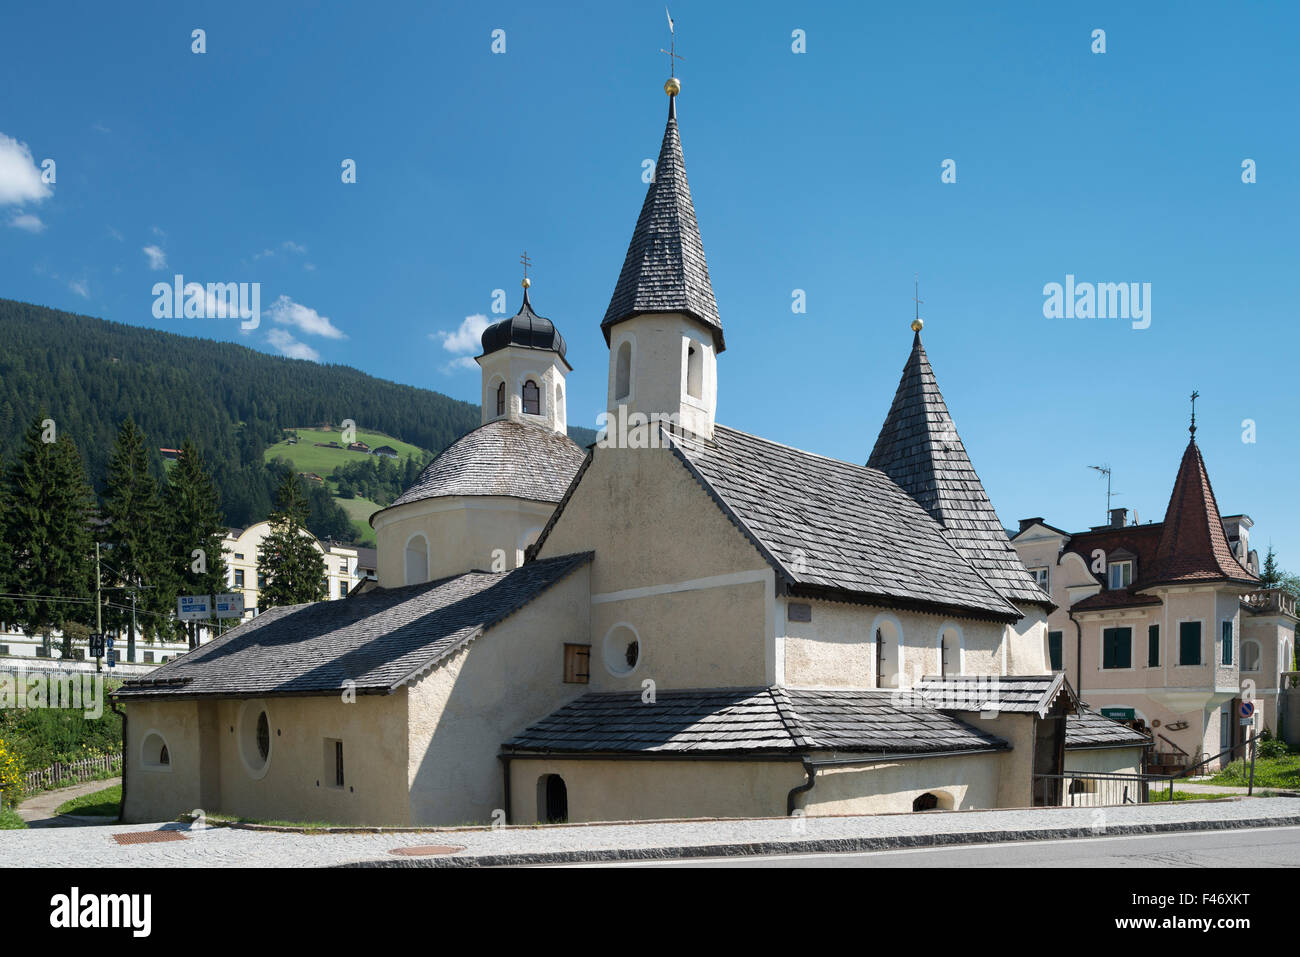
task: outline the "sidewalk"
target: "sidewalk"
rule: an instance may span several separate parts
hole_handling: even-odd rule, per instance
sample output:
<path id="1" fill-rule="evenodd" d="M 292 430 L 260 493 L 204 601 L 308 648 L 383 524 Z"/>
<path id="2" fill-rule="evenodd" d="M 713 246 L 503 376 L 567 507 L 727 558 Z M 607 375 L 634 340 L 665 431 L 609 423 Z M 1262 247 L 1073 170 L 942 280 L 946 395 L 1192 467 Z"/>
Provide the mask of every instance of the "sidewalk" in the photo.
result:
<path id="1" fill-rule="evenodd" d="M 29 828 L 70 827 L 110 823 L 110 819 L 101 817 L 73 816 L 62 817 L 55 814 L 56 809 L 68 800 L 111 787 L 121 783 L 120 777 L 86 782 L 66 788 L 40 792 L 25 800 L 17 807 L 16 812 L 27 823 Z"/>
<path id="2" fill-rule="evenodd" d="M 187 824 L 124 825 L 0 832 L 0 866 L 84 867 L 311 867 L 338 866 L 458 867 L 711 857 L 779 853 L 850 852 L 898 848 L 1276 826 L 1300 826 L 1300 798 L 1255 798 L 1102 808 L 1048 808 L 836 817 L 674 821 L 646 823 L 434 829 L 414 832 L 308 834 L 226 827 L 195 829 Z M 412 850 L 433 845 L 459 847 L 454 853 L 408 856 Z M 113 835 L 140 835 L 127 840 L 170 838 L 158 843 L 121 844 Z"/>

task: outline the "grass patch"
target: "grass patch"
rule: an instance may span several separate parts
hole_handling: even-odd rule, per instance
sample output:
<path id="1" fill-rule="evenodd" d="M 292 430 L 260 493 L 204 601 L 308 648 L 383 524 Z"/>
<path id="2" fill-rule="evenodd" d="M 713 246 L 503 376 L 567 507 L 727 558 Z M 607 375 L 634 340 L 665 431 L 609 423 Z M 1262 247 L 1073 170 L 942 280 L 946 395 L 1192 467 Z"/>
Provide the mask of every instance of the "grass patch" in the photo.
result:
<path id="1" fill-rule="evenodd" d="M 355 531 L 359 542 L 364 545 L 375 548 L 376 542 L 376 535 L 368 520 L 373 513 L 379 510 L 381 506 L 367 499 L 360 497 L 349 499 L 335 495 L 335 500 L 343 509 L 348 516 Z"/>
<path id="2" fill-rule="evenodd" d="M 1256 788 L 1300 789 L 1300 754 L 1288 754 L 1278 757 L 1259 757 L 1256 761 L 1254 783 Z M 1237 760 L 1208 780 L 1211 784 L 1246 787 L 1250 782 L 1250 773 L 1249 764 L 1243 760 Z"/>
<path id="3" fill-rule="evenodd" d="M 1197 793 L 1175 790 L 1172 796 L 1173 802 L 1219 799 L 1230 795 L 1207 793 Z M 1167 803 L 1170 799 L 1169 792 L 1163 788 L 1158 791 L 1153 788 L 1150 792 L 1149 803 Z"/>
<path id="4" fill-rule="evenodd" d="M 122 793 L 120 784 L 74 798 L 61 804 L 56 810 L 56 815 L 68 814 L 114 818 L 118 817 Z"/>
<path id="5" fill-rule="evenodd" d="M 26 829 L 28 824 L 13 810 L 9 809 L 0 810 L 0 830 L 9 830 Z"/>
<path id="6" fill-rule="evenodd" d="M 299 828 L 307 831 L 322 830 L 345 826 L 336 823 L 321 821 L 297 821 L 273 819 L 264 819 L 208 813 L 204 818 L 208 824 L 248 824 L 265 826 Z"/>
<path id="7" fill-rule="evenodd" d="M 372 457 L 367 453 L 350 451 L 344 448 L 329 448 L 317 447 L 315 443 L 341 442 L 341 430 L 336 429 L 326 432 L 311 428 L 297 428 L 299 441 L 293 445 L 287 440 L 274 444 L 264 451 L 264 461 L 270 463 L 275 457 L 283 457 L 294 463 L 295 470 L 301 472 L 313 472 L 327 479 L 339 465 L 354 461 L 367 461 Z M 399 457 L 395 465 L 410 455 L 422 462 L 429 453 L 417 447 L 381 433 L 369 432 L 358 429 L 356 433 L 356 441 L 365 443 L 372 448 L 387 445 L 397 450 Z"/>

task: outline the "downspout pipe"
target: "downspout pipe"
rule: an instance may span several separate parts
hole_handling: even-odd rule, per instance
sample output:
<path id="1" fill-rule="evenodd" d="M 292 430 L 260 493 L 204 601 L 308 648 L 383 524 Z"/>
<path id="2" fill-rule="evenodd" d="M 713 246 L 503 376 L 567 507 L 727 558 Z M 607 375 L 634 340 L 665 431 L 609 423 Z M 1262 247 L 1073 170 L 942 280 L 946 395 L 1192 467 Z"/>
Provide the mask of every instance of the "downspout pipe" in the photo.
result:
<path id="1" fill-rule="evenodd" d="M 122 762 L 121 798 L 119 808 L 119 821 L 124 821 L 128 782 L 128 719 L 126 714 L 119 706 L 116 700 L 110 697 L 109 702 L 110 709 L 121 718 L 122 726 L 122 746 L 121 750 Z"/>
<path id="2" fill-rule="evenodd" d="M 806 782 L 791 789 L 787 797 L 787 816 L 793 816 L 795 812 L 797 796 L 802 793 L 810 792 L 814 787 L 816 780 L 816 767 L 807 756 L 801 756 L 800 760 L 807 777 Z"/>
<path id="3" fill-rule="evenodd" d="M 499 753 L 497 757 L 501 760 L 503 767 L 504 789 L 504 796 L 503 807 L 505 818 L 504 824 L 509 825 L 511 822 L 511 761 L 512 755 L 505 753 Z"/>
<path id="4" fill-rule="evenodd" d="M 1082 670 L 1082 644 L 1081 623 L 1075 618 L 1072 609 L 1067 612 L 1069 619 L 1074 623 L 1076 630 L 1076 682 L 1075 687 L 1076 697 L 1081 701 L 1083 697 Z"/>

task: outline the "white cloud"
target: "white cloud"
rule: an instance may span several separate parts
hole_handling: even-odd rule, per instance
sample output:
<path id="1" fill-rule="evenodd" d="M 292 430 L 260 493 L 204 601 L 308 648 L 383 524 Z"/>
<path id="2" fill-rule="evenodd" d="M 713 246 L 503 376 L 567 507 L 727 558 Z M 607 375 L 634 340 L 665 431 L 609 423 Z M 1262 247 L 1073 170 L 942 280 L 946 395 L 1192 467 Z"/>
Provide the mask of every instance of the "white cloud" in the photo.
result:
<path id="1" fill-rule="evenodd" d="M 69 281 L 69 288 L 75 293 L 85 298 L 89 298 L 89 293 L 86 281 L 82 280 Z"/>
<path id="2" fill-rule="evenodd" d="M 52 192 L 48 184 L 42 181 L 41 171 L 35 163 L 27 145 L 0 132 L 0 205 L 38 202 L 50 196 Z"/>
<path id="3" fill-rule="evenodd" d="M 108 228 L 109 235 L 116 240 L 120 242 L 124 241 L 124 237 L 122 233 L 110 225 Z"/>
<path id="4" fill-rule="evenodd" d="M 267 341 L 285 356 L 292 358 L 316 361 L 320 358 L 319 352 L 310 346 L 295 339 L 287 330 L 272 328 L 267 332 Z"/>
<path id="5" fill-rule="evenodd" d="M 161 238 L 165 238 L 166 234 L 164 230 L 159 227 L 155 225 L 151 227 L 151 232 L 155 235 Z"/>
<path id="6" fill-rule="evenodd" d="M 305 254 L 307 250 L 305 246 L 300 245 L 291 241 L 285 241 L 281 247 L 288 251 L 299 254 Z"/>
<path id="7" fill-rule="evenodd" d="M 147 245 L 142 250 L 147 257 L 149 261 L 150 268 L 154 270 L 162 270 L 167 267 L 166 254 L 161 248 L 156 245 Z"/>
<path id="8" fill-rule="evenodd" d="M 38 233 L 43 231 L 47 227 L 36 215 L 25 213 L 15 213 L 10 222 L 11 226 L 33 233 Z"/>
<path id="9" fill-rule="evenodd" d="M 444 349 L 454 354 L 462 355 L 476 351 L 480 348 L 482 333 L 491 322 L 484 314 L 474 314 L 464 318 L 458 328 L 451 332 L 440 330 L 430 334 L 430 338 L 442 343 Z M 471 358 L 470 365 L 474 365 Z"/>
<path id="10" fill-rule="evenodd" d="M 256 253 L 252 257 L 254 261 L 269 257 L 274 256 L 274 251 L 270 249 L 265 249 L 260 252 Z"/>
<path id="11" fill-rule="evenodd" d="M 316 265 L 310 262 L 304 263 L 304 270 L 309 271 L 316 271 Z"/>
<path id="12" fill-rule="evenodd" d="M 294 326 L 302 332 L 311 335 L 317 335 L 333 339 L 342 339 L 347 337 L 328 317 L 320 315 L 315 309 L 296 303 L 286 295 L 282 295 L 270 306 L 268 313 L 277 324 Z"/>

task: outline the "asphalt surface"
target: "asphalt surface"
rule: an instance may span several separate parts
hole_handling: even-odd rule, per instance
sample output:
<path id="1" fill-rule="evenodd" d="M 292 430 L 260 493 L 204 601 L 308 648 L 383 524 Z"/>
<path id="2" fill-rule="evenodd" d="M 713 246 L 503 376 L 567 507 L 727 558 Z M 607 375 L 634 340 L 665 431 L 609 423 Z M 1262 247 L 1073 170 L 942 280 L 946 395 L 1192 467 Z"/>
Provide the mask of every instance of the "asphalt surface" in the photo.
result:
<path id="1" fill-rule="evenodd" d="M 934 867 L 1127 868 L 1213 867 L 1244 868 L 1300 866 L 1300 827 L 1273 827 L 1212 832 L 1194 832 L 1003 843 L 841 854 L 833 853 L 717 858 L 670 861 L 650 861 L 571 865 L 635 867 L 918 868 Z"/>

